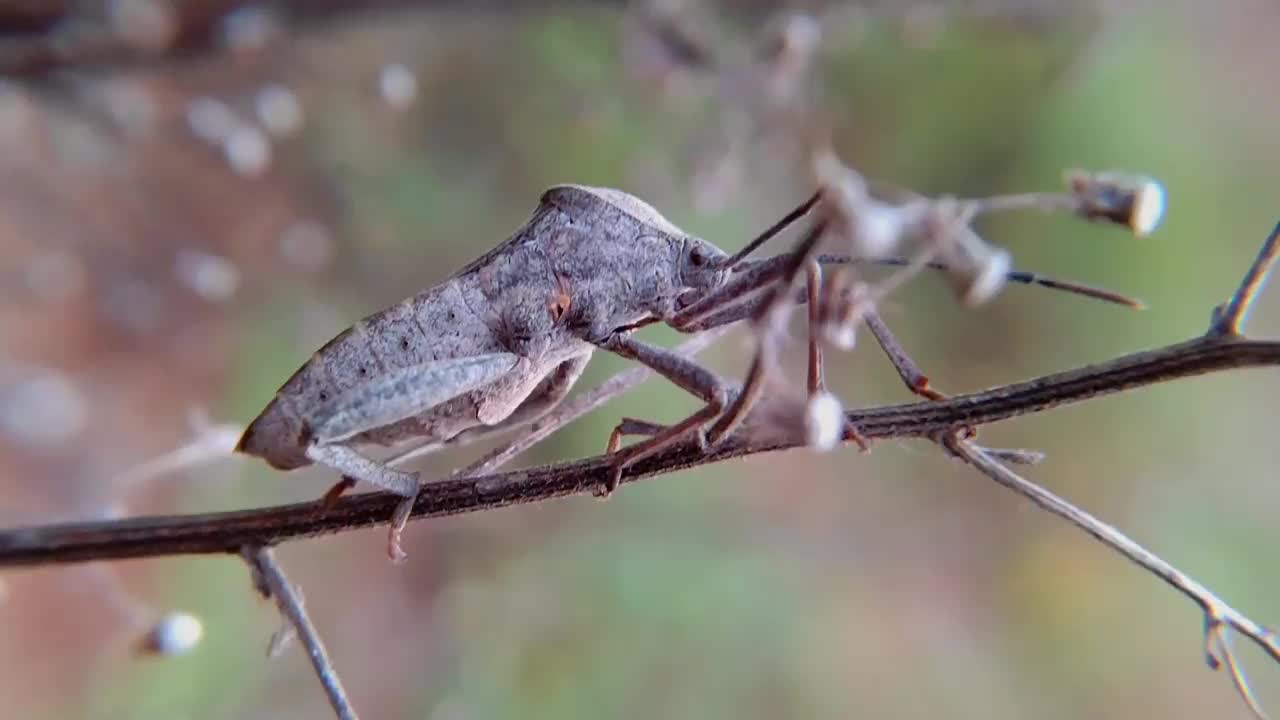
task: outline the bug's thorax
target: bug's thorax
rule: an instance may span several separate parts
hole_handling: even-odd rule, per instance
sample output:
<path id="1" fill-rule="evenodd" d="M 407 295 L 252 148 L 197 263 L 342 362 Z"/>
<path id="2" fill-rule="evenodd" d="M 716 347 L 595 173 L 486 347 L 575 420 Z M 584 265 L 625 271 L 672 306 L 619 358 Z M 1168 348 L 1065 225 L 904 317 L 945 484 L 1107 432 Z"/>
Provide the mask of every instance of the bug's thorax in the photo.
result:
<path id="1" fill-rule="evenodd" d="M 554 187 L 544 193 L 540 210 L 552 209 L 551 227 L 545 244 L 558 288 L 568 288 L 569 309 L 564 320 L 576 336 L 599 340 L 614 330 L 650 318 L 665 320 L 675 314 L 677 298 L 690 291 L 698 292 L 720 285 L 728 274 L 716 265 L 726 255 L 708 242 L 695 238 L 674 225 L 644 201 L 619 190 L 569 185 Z"/>

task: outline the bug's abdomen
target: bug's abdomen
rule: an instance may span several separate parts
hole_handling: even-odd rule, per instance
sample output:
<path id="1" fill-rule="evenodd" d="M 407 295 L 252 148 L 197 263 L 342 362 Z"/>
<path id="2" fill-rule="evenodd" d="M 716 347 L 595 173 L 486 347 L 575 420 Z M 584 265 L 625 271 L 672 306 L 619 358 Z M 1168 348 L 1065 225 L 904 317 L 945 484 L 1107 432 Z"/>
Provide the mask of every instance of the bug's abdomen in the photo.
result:
<path id="1" fill-rule="evenodd" d="M 319 416 L 334 399 L 383 373 L 466 353 L 498 351 L 497 344 L 466 307 L 456 278 L 361 320 L 329 341 L 287 380 L 267 406 L 247 428 L 236 451 L 260 457 L 276 468 L 289 470 L 307 465 L 311 462 L 305 455 L 307 445 L 312 439 L 310 429 L 325 419 Z M 386 433 L 369 432 L 373 436 L 408 437 L 427 430 L 410 418 L 388 427 Z M 465 408 L 447 404 L 439 410 L 446 412 L 465 412 Z"/>

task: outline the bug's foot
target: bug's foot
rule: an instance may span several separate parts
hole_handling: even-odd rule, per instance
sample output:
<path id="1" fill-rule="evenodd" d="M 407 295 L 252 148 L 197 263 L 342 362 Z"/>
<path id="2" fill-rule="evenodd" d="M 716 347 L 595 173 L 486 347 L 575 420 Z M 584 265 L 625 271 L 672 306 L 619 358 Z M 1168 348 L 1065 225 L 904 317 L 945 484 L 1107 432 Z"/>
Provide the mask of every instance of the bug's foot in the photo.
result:
<path id="1" fill-rule="evenodd" d="M 401 564 L 406 561 L 408 556 L 402 547 L 402 531 L 393 528 L 389 532 L 388 537 L 387 548 L 388 556 L 392 563 L 397 564 Z"/>
<path id="2" fill-rule="evenodd" d="M 396 507 L 391 518 L 389 527 L 387 549 L 389 557 L 393 563 L 398 564 L 403 563 L 408 557 L 402 547 L 401 539 L 405 528 L 414 508 L 418 494 L 416 489 L 413 494 L 403 499 Z M 418 475 L 415 471 L 412 475 L 415 488 L 417 487 Z"/>
<path id="3" fill-rule="evenodd" d="M 865 453 L 870 451 L 870 441 L 862 432 L 860 428 L 851 421 L 846 418 L 844 422 L 844 439 L 852 441 L 858 445 L 860 451 Z"/>
<path id="4" fill-rule="evenodd" d="M 706 428 L 702 426 L 693 429 L 691 433 L 691 438 L 699 452 L 705 452 L 710 445 Z"/>
<path id="5" fill-rule="evenodd" d="M 626 464 L 626 460 L 618 460 L 609 470 L 609 475 L 605 481 L 597 485 L 592 494 L 600 500 L 606 500 L 618 487 L 620 483 L 622 474 Z"/>

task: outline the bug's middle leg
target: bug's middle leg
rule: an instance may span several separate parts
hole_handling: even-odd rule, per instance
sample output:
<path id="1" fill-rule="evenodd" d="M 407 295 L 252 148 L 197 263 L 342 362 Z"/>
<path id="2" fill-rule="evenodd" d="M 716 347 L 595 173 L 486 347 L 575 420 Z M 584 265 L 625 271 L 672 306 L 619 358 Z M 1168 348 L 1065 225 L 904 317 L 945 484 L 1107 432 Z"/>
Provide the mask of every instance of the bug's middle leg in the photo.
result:
<path id="1" fill-rule="evenodd" d="M 614 463 L 610 476 L 597 490 L 597 496 L 607 497 L 618 485 L 625 468 L 682 440 L 691 431 L 701 446 L 706 443 L 701 427 L 719 415 L 728 404 L 732 387 L 714 373 L 692 360 L 667 349 L 637 340 L 616 332 L 598 345 L 602 348 L 626 358 L 646 365 L 678 386 L 704 401 L 706 405 L 681 421 L 669 426 L 662 426 L 632 419 L 625 419 L 614 429 L 609 442 L 609 449 L 614 458 Z M 622 449 L 617 448 L 622 436 L 628 434 L 641 434 L 652 435 L 649 439 Z"/>

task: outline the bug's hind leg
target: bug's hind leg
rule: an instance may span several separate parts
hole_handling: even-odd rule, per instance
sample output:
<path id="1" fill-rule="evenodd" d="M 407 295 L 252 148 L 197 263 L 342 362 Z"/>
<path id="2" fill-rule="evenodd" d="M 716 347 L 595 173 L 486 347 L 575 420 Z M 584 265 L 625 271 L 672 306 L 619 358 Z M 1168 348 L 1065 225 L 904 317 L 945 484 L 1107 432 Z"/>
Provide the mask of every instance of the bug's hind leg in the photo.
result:
<path id="1" fill-rule="evenodd" d="M 335 499 L 347 480 L 363 481 L 406 498 L 396 508 L 391 519 L 388 537 L 388 555 L 395 562 L 402 562 L 407 556 L 401 547 L 401 537 L 410 515 L 419 491 L 419 473 L 397 470 L 365 457 L 349 447 L 337 444 L 314 444 L 307 448 L 307 456 L 315 462 L 333 469 L 342 474 L 344 480 L 325 495 Z"/>
<path id="2" fill-rule="evenodd" d="M 626 468 L 638 461 L 684 440 L 691 432 L 701 448 L 707 443 L 702 426 L 720 415 L 729 404 L 732 388 L 714 373 L 691 360 L 670 350 L 639 341 L 618 333 L 599 343 L 601 347 L 628 359 L 644 364 L 686 391 L 702 399 L 707 405 L 674 425 L 666 426 L 633 419 L 623 420 L 610 436 L 609 447 L 614 461 L 609 475 L 596 491 L 597 496 L 606 497 L 616 489 Z M 622 437 L 628 434 L 651 435 L 650 439 L 618 450 Z"/>

